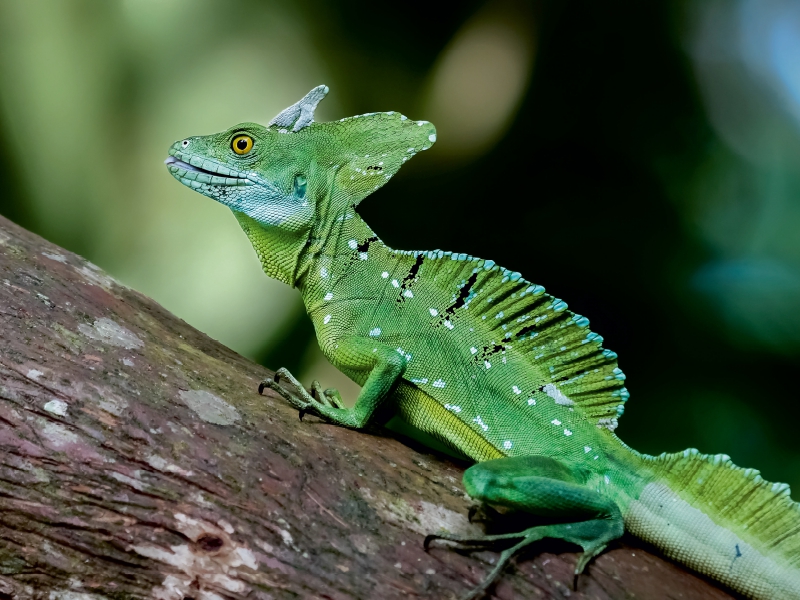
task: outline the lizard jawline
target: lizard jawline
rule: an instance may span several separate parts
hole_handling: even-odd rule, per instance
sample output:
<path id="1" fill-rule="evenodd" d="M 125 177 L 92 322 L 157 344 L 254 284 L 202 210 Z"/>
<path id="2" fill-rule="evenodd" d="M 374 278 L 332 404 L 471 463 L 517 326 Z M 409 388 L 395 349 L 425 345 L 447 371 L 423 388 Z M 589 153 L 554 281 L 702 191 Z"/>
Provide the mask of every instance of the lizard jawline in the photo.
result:
<path id="1" fill-rule="evenodd" d="M 182 169 L 189 172 L 193 172 L 219 177 L 224 177 L 232 179 L 247 179 L 232 173 L 228 175 L 223 175 L 220 173 L 194 166 L 173 156 L 169 156 L 165 161 L 165 165 L 169 168 L 173 167 Z"/>

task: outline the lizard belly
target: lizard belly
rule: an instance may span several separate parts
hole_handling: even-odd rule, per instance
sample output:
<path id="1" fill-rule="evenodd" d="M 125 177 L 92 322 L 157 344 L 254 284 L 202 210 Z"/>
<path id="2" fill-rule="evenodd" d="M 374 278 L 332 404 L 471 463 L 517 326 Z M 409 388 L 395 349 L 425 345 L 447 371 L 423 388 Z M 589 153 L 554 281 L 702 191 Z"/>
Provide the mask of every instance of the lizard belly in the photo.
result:
<path id="1" fill-rule="evenodd" d="M 402 381 L 394 393 L 397 404 L 398 416 L 415 427 L 433 436 L 477 461 L 481 461 L 499 458 L 505 456 L 499 450 L 460 419 L 452 412 L 445 408 L 435 399 L 414 385 Z"/>

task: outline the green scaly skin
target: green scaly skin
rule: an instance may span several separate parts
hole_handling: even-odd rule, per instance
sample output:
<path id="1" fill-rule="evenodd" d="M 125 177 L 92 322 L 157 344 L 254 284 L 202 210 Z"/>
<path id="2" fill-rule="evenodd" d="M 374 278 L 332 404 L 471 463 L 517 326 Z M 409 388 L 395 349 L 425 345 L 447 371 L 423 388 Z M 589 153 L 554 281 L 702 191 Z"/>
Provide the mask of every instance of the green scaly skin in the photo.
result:
<path id="1" fill-rule="evenodd" d="M 725 455 L 705 456 L 694 450 L 651 458 L 627 447 L 613 433 L 628 395 L 614 352 L 602 349 L 602 338 L 588 330 L 588 320 L 567 310 L 567 305 L 521 277 L 486 260 L 443 251 L 413 252 L 394 250 L 382 243 L 355 211 L 358 202 L 385 183 L 411 157 L 435 143 L 435 129 L 428 121 L 411 121 L 398 113 L 374 113 L 327 123 L 313 123 L 314 108 L 329 90 L 322 85 L 277 116 L 267 127 L 247 122 L 215 135 L 188 138 L 172 145 L 166 165 L 180 182 L 230 207 L 256 250 L 266 274 L 299 288 L 325 356 L 363 388 L 353 408 L 346 408 L 335 390 L 322 391 L 315 381 L 310 394 L 284 369 L 262 385 L 276 390 L 303 413 L 313 413 L 333 423 L 357 429 L 397 416 L 477 461 L 465 474 L 463 483 L 470 496 L 489 506 L 498 505 L 549 518 L 547 523 L 512 534 L 470 540 L 443 538 L 471 546 L 506 542 L 496 569 L 466 598 L 480 597 L 516 551 L 537 539 L 560 538 L 584 548 L 575 574 L 626 529 L 661 548 L 667 555 L 755 599 L 800 599 L 800 507 L 790 499 L 788 485 L 765 482 L 755 470 L 736 468 Z"/>

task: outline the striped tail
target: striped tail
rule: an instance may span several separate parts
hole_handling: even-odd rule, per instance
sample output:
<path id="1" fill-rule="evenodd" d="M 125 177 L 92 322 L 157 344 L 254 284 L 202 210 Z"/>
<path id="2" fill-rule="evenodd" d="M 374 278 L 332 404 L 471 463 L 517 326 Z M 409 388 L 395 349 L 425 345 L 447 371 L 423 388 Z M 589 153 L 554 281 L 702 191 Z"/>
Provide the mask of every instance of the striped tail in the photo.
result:
<path id="1" fill-rule="evenodd" d="M 800 504 L 792 502 L 788 484 L 766 482 L 756 470 L 736 467 L 726 455 L 703 455 L 693 448 L 677 454 L 663 454 L 657 457 L 641 455 L 644 469 L 655 474 L 636 500 L 632 501 L 625 517 L 626 529 L 658 547 L 669 557 L 722 582 L 737 592 L 758 600 L 800 600 Z"/>

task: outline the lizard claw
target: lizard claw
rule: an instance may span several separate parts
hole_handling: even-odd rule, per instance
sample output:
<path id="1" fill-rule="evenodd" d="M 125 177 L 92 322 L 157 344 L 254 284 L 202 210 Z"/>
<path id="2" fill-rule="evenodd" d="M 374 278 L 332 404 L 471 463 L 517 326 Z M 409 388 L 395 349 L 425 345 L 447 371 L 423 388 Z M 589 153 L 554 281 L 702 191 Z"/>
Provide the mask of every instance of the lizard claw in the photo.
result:
<path id="1" fill-rule="evenodd" d="M 304 413 L 314 411 L 314 400 L 303 388 L 300 384 L 287 370 L 282 368 L 278 370 L 272 378 L 268 378 L 261 382 L 259 386 L 260 395 L 266 387 L 276 392 L 294 407 L 301 411 L 301 420 Z"/>
<path id="2" fill-rule="evenodd" d="M 468 516 L 468 521 L 469 523 L 473 523 L 475 518 L 477 514 L 480 509 L 480 505 L 474 504 L 469 508 L 467 518 Z"/>
<path id="3" fill-rule="evenodd" d="M 274 391 L 299 411 L 299 418 L 301 422 L 306 414 L 311 414 L 329 422 L 350 427 L 354 426 L 351 422 L 349 410 L 345 406 L 338 391 L 332 388 L 323 390 L 317 380 L 312 383 L 310 390 L 306 390 L 298 380 L 286 368 L 280 368 L 272 378 L 266 378 L 259 386 L 259 394 L 263 393 L 264 389 L 268 388 Z M 344 418 L 340 417 L 337 412 L 344 413 Z"/>

